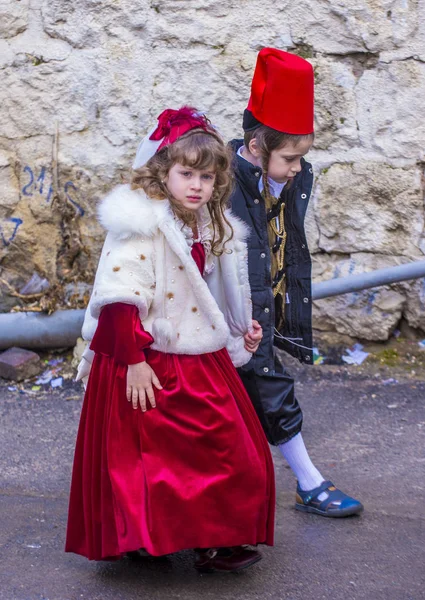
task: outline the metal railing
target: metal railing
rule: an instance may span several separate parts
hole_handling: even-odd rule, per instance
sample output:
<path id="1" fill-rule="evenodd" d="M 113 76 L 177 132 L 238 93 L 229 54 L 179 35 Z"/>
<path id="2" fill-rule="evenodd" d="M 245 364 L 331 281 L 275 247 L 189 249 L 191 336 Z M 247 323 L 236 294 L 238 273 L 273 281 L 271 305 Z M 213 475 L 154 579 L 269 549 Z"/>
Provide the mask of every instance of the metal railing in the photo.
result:
<path id="1" fill-rule="evenodd" d="M 81 310 L 59 310 L 52 314 L 18 312 L 0 314 L 0 349 L 4 349 L 14 346 L 36 349 L 65 348 L 74 346 L 78 337 L 80 337 L 85 311 Z M 316 300 L 398 282 L 412 280 L 425 277 L 425 260 L 349 276 L 316 283 L 312 287 L 312 299 Z"/>
<path id="2" fill-rule="evenodd" d="M 425 277 L 425 260 L 424 260 L 376 270 L 321 282 L 312 285 L 312 296 L 313 300 L 317 300 L 338 295 L 354 292 L 370 288 L 382 286 L 403 281 L 412 280 Z"/>

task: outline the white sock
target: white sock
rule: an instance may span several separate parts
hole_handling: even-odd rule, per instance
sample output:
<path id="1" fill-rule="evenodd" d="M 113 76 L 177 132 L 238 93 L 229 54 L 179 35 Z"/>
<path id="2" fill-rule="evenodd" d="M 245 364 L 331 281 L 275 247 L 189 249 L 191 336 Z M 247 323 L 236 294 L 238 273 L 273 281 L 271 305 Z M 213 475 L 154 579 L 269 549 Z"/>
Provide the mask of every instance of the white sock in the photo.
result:
<path id="1" fill-rule="evenodd" d="M 301 432 L 288 441 L 279 445 L 282 454 L 288 463 L 295 475 L 302 490 L 307 491 L 311 490 L 320 486 L 324 480 L 324 478 L 312 462 L 305 446 Z M 321 501 L 328 497 L 327 492 L 322 492 L 318 498 Z"/>

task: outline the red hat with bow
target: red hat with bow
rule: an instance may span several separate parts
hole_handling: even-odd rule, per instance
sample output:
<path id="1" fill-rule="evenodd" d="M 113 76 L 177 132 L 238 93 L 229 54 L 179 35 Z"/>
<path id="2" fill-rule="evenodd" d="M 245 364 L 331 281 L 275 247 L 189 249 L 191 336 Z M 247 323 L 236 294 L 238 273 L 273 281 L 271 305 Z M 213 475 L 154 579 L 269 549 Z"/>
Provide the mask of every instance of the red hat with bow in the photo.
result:
<path id="1" fill-rule="evenodd" d="M 148 160 L 163 148 L 172 144 L 185 134 L 194 129 L 200 129 L 213 134 L 215 130 L 205 115 L 199 112 L 193 107 L 185 106 L 177 110 L 171 109 L 167 109 L 160 114 L 158 118 L 158 124 L 148 134 L 139 145 L 133 165 L 133 169 L 139 168 L 148 162 Z"/>
<path id="2" fill-rule="evenodd" d="M 273 48 L 264 48 L 259 52 L 252 82 L 251 95 L 248 105 L 244 115 L 243 127 L 245 131 L 252 130 L 262 124 L 281 132 L 301 135 L 313 133 L 314 129 L 314 76 L 311 64 L 299 56 Z"/>

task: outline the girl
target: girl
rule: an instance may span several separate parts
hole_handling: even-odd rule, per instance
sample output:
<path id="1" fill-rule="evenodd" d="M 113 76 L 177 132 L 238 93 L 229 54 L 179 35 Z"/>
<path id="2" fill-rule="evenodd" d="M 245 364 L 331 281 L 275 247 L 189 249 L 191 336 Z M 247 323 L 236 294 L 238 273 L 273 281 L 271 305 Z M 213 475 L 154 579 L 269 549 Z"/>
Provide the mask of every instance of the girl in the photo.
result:
<path id="1" fill-rule="evenodd" d="M 246 228 L 226 208 L 231 189 L 230 161 L 227 149 L 207 119 L 186 106 L 178 111 L 168 110 L 160 115 L 158 125 L 138 148 L 131 185 L 118 186 L 100 203 L 99 216 L 107 234 L 83 328 L 83 336 L 92 342 L 80 365 L 78 378 L 86 378 L 90 370 L 77 441 L 72 481 L 66 549 L 96 560 L 115 558 L 142 549 L 155 557 L 188 548 L 197 548 L 197 570 L 236 571 L 250 566 L 262 558 L 258 551 L 245 548 L 244 544 L 273 543 L 274 505 L 274 481 L 272 460 L 265 437 L 235 368 L 247 363 L 259 344 L 248 336 L 261 337 L 261 328 L 253 320 L 246 260 Z"/>

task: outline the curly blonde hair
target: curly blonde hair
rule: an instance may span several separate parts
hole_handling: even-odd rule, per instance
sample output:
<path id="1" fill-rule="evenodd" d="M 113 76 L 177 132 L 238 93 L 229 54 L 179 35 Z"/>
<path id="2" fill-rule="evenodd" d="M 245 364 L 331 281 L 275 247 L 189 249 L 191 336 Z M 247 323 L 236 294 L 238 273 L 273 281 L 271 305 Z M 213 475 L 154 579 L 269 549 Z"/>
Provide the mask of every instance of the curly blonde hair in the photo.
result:
<path id="1" fill-rule="evenodd" d="M 211 250 L 217 256 L 221 255 L 225 249 L 225 245 L 233 236 L 233 230 L 225 215 L 225 211 L 228 207 L 233 183 L 231 168 L 232 159 L 230 150 L 226 146 L 220 136 L 213 130 L 207 132 L 199 128 L 191 130 L 172 144 L 165 147 L 156 154 L 143 166 L 133 171 L 131 182 L 131 189 L 143 189 L 150 198 L 161 200 L 168 198 L 176 216 L 189 226 L 193 226 L 196 221 L 196 215 L 192 212 L 185 210 L 169 192 L 164 181 L 170 169 L 177 163 L 181 164 L 187 167 L 200 170 L 212 170 L 215 174 L 215 181 L 213 194 L 207 205 L 213 227 L 213 235 Z"/>

